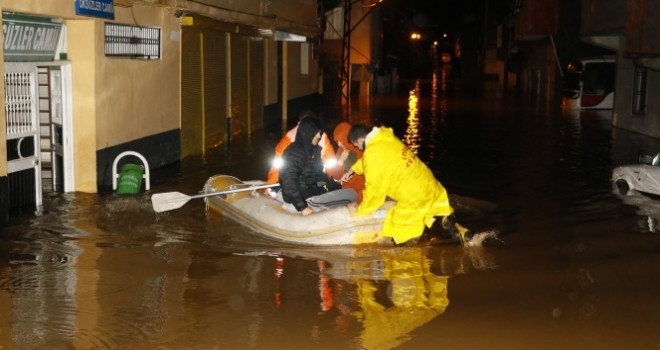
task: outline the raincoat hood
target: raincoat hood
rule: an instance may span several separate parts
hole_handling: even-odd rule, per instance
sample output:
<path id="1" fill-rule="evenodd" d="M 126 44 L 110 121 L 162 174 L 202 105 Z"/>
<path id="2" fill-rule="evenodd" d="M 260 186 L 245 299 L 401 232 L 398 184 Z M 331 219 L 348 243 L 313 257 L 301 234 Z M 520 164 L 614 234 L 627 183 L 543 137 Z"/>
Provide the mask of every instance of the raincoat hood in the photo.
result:
<path id="1" fill-rule="evenodd" d="M 335 128 L 333 134 L 334 141 L 338 143 L 341 142 L 344 148 L 348 149 L 349 151 L 356 152 L 360 151 L 350 143 L 348 139 L 348 133 L 352 125 L 346 122 L 340 122 Z"/>
<path id="2" fill-rule="evenodd" d="M 342 144 L 347 150 L 356 154 L 358 158 L 362 157 L 363 152 L 353 145 L 348 139 L 348 135 L 352 125 L 346 122 L 342 122 L 336 126 L 333 135 L 335 142 L 341 142 Z"/>
<path id="3" fill-rule="evenodd" d="M 350 123 L 344 122 L 340 122 L 335 128 L 333 134 L 334 140 L 337 142 L 341 142 L 345 145 L 351 144 L 348 141 L 348 133 L 351 127 Z"/>

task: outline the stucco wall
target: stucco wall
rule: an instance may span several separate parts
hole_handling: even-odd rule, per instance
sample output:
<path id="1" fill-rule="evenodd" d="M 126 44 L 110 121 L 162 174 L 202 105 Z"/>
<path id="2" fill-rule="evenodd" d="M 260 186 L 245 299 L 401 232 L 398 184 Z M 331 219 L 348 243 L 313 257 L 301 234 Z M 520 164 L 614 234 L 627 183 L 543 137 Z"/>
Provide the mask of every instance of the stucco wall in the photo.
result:
<path id="1" fill-rule="evenodd" d="M 25 13 L 30 14 L 66 18 L 71 18 L 75 16 L 75 9 L 73 1 L 65 0 L 51 0 L 47 1 L 33 0 L 0 0 L 0 6 L 3 11 L 12 12 Z"/>
<path id="2" fill-rule="evenodd" d="M 0 177 L 6 176 L 8 175 L 7 156 L 7 146 L 6 142 L 7 138 L 6 133 L 6 116 L 4 115 L 5 105 L 5 100 L 3 97 L 0 101 L 0 115 L 2 115 L 2 118 L 0 118 Z M 5 96 L 4 84 L 0 84 L 0 96 Z M 0 57 L 4 57 L 4 45 L 0 45 Z M 0 42 L 4 42 L 4 36 L 1 30 L 0 33 Z M 0 4 L 0 11 L 2 10 L 2 6 Z M 4 66 L 2 70 L 4 74 Z"/>
<path id="3" fill-rule="evenodd" d="M 75 190 L 85 192 L 96 192 L 96 131 L 97 110 L 96 105 L 96 75 L 95 62 L 97 46 L 101 44 L 96 42 L 95 28 L 97 21 L 93 20 L 75 20 L 67 22 L 67 37 L 76 39 L 69 41 L 68 56 L 72 64 L 73 133 L 74 137 L 73 143 L 75 183 Z"/>
<path id="4" fill-rule="evenodd" d="M 104 24 L 97 20 L 95 30 L 97 46 L 95 52 L 97 59 L 96 75 L 97 141 L 96 149 L 105 148 L 179 127 L 180 95 L 180 25 L 174 15 L 158 8 L 134 6 L 133 10 L 117 8 L 115 22 L 132 25 L 161 28 L 161 60 L 147 60 L 105 57 L 103 44 L 104 36 Z"/>
<path id="5" fill-rule="evenodd" d="M 161 60 L 143 60 L 106 57 L 104 53 L 104 24 L 106 20 L 75 15 L 74 1 L 68 0 L 24 0 L 20 1 L 0 0 L 3 10 L 20 13 L 64 19 L 67 30 L 67 54 L 72 67 L 72 83 L 75 183 L 75 191 L 97 192 L 96 151 L 156 134 L 179 128 L 180 102 L 180 25 L 172 10 L 152 6 L 115 7 L 115 20 L 109 22 L 150 27 L 159 27 L 161 31 Z M 6 168 L 6 160 L 0 166 Z"/>

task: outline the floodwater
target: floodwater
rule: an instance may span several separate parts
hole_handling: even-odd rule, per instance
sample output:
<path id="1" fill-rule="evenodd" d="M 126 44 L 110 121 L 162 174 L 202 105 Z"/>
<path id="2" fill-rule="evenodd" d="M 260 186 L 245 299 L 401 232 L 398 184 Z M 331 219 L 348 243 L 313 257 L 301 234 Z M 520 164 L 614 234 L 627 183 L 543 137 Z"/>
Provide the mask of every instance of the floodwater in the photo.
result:
<path id="1" fill-rule="evenodd" d="M 238 140 L 231 147 L 152 172 L 152 190 L 133 197 L 112 194 L 46 194 L 42 209 L 14 215 L 0 237 L 0 349 L 422 349 L 660 349 L 660 237 L 654 226 L 660 213 L 655 201 L 639 195 L 619 197 L 608 180 L 614 166 L 635 160 L 637 151 L 658 146 L 652 140 L 611 128 L 611 113 L 561 114 L 544 103 L 500 95 L 488 88 L 459 84 L 440 72 L 430 80 L 406 82 L 397 94 L 372 98 L 371 109 L 357 107 L 353 119 L 391 126 L 432 169 L 451 194 L 460 221 L 486 240 L 467 248 L 445 243 L 428 243 L 405 247 L 299 247 L 261 239 L 238 223 L 206 212 L 203 199 L 192 200 L 180 209 L 158 214 L 151 209 L 150 194 L 173 191 L 195 194 L 211 174 L 226 173 L 245 179 L 264 179 L 275 139 Z"/>

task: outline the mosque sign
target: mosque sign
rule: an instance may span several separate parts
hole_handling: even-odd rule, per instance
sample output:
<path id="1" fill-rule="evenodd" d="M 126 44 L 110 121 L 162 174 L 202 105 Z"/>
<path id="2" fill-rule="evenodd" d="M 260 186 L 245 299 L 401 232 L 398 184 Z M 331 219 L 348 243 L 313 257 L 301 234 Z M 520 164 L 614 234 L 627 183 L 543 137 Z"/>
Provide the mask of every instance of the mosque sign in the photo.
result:
<path id="1" fill-rule="evenodd" d="M 75 0 L 75 10 L 77 15 L 81 15 L 100 18 L 114 20 L 114 7 L 113 0 Z"/>
<path id="2" fill-rule="evenodd" d="M 49 18 L 43 17 L 20 15 L 16 14 L 2 13 L 2 28 L 4 39 L 4 60 L 8 62 L 27 61 L 53 61 L 57 50 L 62 29 L 62 25 L 61 21 Z"/>

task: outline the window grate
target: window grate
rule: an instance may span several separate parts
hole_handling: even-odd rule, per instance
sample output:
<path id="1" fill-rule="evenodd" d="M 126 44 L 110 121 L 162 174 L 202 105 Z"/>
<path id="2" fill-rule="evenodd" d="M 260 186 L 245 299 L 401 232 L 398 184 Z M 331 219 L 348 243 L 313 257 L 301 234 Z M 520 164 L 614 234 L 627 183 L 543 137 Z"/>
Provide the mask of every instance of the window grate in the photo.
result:
<path id="1" fill-rule="evenodd" d="M 38 130 L 36 108 L 36 93 L 35 72 L 8 72 L 4 74 L 5 82 L 5 112 L 7 128 L 7 139 L 19 138 L 36 134 Z"/>
<path id="2" fill-rule="evenodd" d="M 105 55 L 109 57 L 124 57 L 153 60 L 160 59 L 160 42 L 161 32 L 160 28 L 151 28 L 109 23 L 105 23 Z"/>

